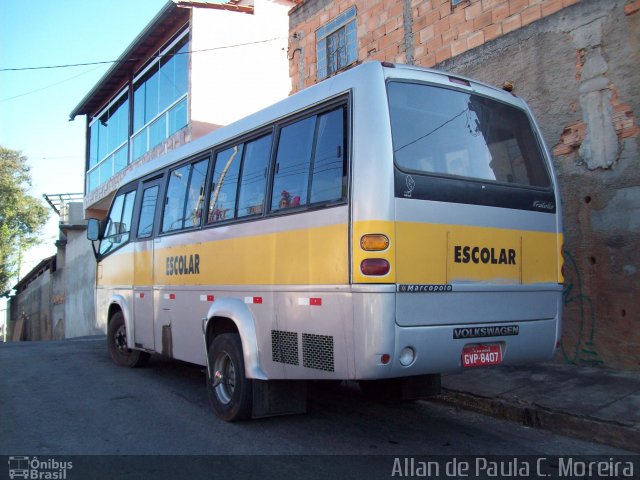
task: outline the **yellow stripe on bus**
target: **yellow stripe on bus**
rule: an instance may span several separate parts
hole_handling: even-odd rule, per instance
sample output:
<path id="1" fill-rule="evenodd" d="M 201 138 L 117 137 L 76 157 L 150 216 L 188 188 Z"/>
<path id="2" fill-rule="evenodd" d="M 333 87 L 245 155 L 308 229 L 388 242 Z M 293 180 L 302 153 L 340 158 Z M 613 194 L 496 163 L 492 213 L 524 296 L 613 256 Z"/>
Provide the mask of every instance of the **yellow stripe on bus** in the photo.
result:
<path id="1" fill-rule="evenodd" d="M 559 254 L 563 236 L 551 233 L 467 226 L 385 221 L 363 221 L 353 223 L 352 260 L 353 283 L 445 284 L 468 281 L 525 284 L 560 281 Z M 98 284 L 103 285 L 342 285 L 349 283 L 348 224 L 328 226 L 264 234 L 170 247 L 134 253 L 131 244 L 103 260 Z M 384 258 L 391 264 L 390 274 L 381 277 L 365 276 L 360 271 L 360 263 L 367 258 Z M 362 234 L 385 234 L 390 240 L 389 248 L 380 252 L 366 252 L 359 246 Z"/>
<path id="2" fill-rule="evenodd" d="M 446 284 L 458 281 L 477 281 L 515 284 L 519 283 L 526 284 L 548 282 L 555 283 L 560 281 L 558 259 L 558 234 L 552 233 L 453 225 L 443 225 L 407 222 L 396 222 L 397 253 L 396 266 L 398 283 L 407 284 Z"/>
<path id="3" fill-rule="evenodd" d="M 329 226 L 280 232 L 163 248 L 157 248 L 153 255 L 153 277 L 155 285 L 327 285 L 348 284 L 348 228 L 347 223 Z M 135 276 L 137 285 L 151 277 L 150 251 L 136 253 L 135 261 L 132 253 L 117 252 L 103 260 L 104 269 L 99 285 L 131 285 L 134 276 L 133 265 L 137 266 Z"/>

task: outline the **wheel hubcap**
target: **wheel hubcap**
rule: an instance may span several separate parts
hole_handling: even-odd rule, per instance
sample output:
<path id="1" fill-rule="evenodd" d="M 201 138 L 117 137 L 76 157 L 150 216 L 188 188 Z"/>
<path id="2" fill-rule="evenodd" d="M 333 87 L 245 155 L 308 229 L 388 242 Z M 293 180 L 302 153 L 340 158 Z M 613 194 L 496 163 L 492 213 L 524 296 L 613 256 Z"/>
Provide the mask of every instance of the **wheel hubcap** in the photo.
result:
<path id="1" fill-rule="evenodd" d="M 236 374 L 235 367 L 229 355 L 225 352 L 221 352 L 217 358 L 214 365 L 212 383 L 217 398 L 221 403 L 226 404 L 230 403 L 235 390 L 236 380 Z"/>
<path id="2" fill-rule="evenodd" d="M 127 344 L 126 329 L 124 325 L 121 325 L 116 332 L 114 337 L 114 341 L 116 349 L 122 353 L 126 353 L 128 350 Z"/>

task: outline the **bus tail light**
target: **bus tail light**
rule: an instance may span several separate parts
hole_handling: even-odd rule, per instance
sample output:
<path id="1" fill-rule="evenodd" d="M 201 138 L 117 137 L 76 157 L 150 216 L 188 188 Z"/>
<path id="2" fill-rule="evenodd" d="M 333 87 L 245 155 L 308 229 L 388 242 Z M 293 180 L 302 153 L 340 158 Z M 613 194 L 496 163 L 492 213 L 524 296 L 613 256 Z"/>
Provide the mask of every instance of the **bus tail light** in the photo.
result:
<path id="1" fill-rule="evenodd" d="M 368 234 L 362 236 L 360 242 L 361 248 L 366 251 L 379 251 L 386 250 L 389 245 L 389 239 L 386 235 L 380 234 Z"/>
<path id="2" fill-rule="evenodd" d="M 390 266 L 389 262 L 385 259 L 377 258 L 370 258 L 362 261 L 360 267 L 362 274 L 370 276 L 382 276 L 388 274 L 390 270 Z"/>

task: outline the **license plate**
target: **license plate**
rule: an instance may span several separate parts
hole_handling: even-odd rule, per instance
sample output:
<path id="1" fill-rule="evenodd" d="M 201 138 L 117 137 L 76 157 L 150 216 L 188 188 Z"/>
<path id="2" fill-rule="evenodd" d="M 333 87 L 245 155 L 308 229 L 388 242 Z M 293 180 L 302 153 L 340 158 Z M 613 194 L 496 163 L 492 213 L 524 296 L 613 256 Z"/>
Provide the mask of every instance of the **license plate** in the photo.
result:
<path id="1" fill-rule="evenodd" d="M 466 368 L 493 365 L 497 365 L 501 363 L 502 358 L 500 345 L 475 345 L 471 346 L 464 346 L 462 352 L 462 366 Z"/>

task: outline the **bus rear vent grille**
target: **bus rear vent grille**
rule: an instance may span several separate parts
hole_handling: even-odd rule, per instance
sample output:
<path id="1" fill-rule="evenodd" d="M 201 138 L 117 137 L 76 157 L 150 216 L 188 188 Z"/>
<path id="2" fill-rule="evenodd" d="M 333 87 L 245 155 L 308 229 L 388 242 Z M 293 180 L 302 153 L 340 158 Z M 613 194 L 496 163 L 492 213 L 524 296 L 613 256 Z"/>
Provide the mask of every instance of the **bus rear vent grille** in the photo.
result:
<path id="1" fill-rule="evenodd" d="M 334 357 L 333 336 L 328 336 L 302 333 L 303 367 L 333 372 L 334 370 Z"/>
<path id="2" fill-rule="evenodd" d="M 271 331 L 272 349 L 272 359 L 274 362 L 283 363 L 294 365 L 299 365 L 298 354 L 298 337 L 296 332 L 292 332 L 273 330 Z"/>

